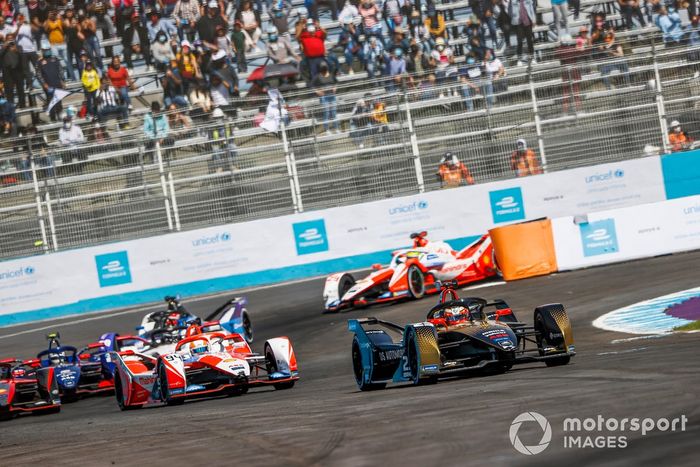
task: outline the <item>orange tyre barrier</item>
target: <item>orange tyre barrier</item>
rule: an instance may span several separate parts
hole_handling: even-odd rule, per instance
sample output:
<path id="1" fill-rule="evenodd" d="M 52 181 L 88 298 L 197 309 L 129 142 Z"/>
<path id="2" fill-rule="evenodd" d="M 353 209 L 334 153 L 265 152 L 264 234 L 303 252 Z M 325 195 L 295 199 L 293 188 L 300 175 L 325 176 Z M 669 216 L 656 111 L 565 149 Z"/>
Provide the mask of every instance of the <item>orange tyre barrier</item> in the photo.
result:
<path id="1" fill-rule="evenodd" d="M 489 231 L 495 250 L 497 262 L 505 280 L 513 280 L 549 274 L 558 270 L 550 219 L 545 219 L 493 228 Z"/>

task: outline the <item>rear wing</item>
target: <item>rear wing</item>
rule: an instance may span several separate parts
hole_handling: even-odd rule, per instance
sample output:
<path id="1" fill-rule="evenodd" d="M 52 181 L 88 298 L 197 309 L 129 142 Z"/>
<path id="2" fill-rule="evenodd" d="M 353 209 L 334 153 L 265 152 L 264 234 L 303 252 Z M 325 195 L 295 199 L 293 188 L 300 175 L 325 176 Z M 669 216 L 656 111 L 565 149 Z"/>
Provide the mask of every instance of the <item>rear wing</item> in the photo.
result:
<path id="1" fill-rule="evenodd" d="M 246 297 L 234 297 L 223 304 L 211 313 L 204 318 L 204 322 L 218 321 L 221 316 L 232 307 L 237 307 L 240 309 L 244 307 L 248 303 Z"/>

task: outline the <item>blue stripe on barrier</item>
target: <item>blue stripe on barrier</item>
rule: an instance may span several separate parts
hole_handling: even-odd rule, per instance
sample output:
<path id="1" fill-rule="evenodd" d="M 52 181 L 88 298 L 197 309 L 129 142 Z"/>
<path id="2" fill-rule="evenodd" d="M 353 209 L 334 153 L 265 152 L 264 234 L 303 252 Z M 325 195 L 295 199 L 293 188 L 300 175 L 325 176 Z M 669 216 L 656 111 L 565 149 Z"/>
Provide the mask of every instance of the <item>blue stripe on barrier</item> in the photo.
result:
<path id="1" fill-rule="evenodd" d="M 324 275 L 346 270 L 367 268 L 376 263 L 387 263 L 394 249 L 306 264 L 285 267 L 192 282 L 97 298 L 82 300 L 71 304 L 4 315 L 0 315 L 0 326 L 25 323 L 38 320 L 52 319 L 72 315 L 143 304 L 151 302 L 161 301 L 164 296 L 178 294 L 184 297 L 250 287 L 272 284 Z M 478 239 L 480 235 L 447 240 L 452 247 L 458 250 Z M 319 290 L 319 304 L 322 290 Z"/>
<path id="2" fill-rule="evenodd" d="M 676 153 L 661 156 L 661 164 L 667 200 L 674 199 L 700 194 L 700 150 Z"/>

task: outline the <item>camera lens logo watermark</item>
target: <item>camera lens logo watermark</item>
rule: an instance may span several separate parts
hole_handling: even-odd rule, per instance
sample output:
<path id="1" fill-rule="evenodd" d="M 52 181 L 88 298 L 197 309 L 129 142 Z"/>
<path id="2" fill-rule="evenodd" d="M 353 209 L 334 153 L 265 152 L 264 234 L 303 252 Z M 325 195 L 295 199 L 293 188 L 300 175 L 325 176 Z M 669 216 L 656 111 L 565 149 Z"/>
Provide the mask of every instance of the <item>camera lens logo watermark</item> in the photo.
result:
<path id="1" fill-rule="evenodd" d="M 536 412 L 526 412 L 517 416 L 513 421 L 510 427 L 509 434 L 510 440 L 514 448 L 519 452 L 526 455 L 535 455 L 540 453 L 546 449 L 551 442 L 552 434 L 551 425 L 545 417 Z M 524 445 L 518 436 L 521 425 L 526 422 L 534 422 L 538 423 L 544 433 L 538 444 L 529 446 Z"/>

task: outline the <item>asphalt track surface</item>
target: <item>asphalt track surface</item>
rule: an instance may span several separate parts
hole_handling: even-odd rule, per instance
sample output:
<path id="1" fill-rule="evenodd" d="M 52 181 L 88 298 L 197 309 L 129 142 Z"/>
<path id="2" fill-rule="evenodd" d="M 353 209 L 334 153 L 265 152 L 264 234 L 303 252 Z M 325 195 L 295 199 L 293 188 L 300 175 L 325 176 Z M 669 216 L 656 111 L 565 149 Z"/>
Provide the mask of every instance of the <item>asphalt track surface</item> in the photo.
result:
<path id="1" fill-rule="evenodd" d="M 698 286 L 700 251 L 531 279 L 470 291 L 469 295 L 507 299 L 523 320 L 531 321 L 534 306 L 559 301 L 565 304 L 572 320 L 578 354 L 566 367 L 547 368 L 540 364 L 519 365 L 504 375 L 446 379 L 433 386 L 393 386 L 383 391 L 360 393 L 353 380 L 350 356 L 351 335 L 346 329 L 347 318 L 374 315 L 394 322 L 422 321 L 435 298 L 333 315 L 320 314 L 322 279 L 248 292 L 258 351 L 267 337 L 286 334 L 293 340 L 303 378 L 292 390 L 257 389 L 239 397 L 193 401 L 179 407 L 153 408 L 121 413 L 113 397 L 95 397 L 64 405 L 60 415 L 25 416 L 0 424 L 0 465 L 170 465 L 404 466 L 499 465 L 698 465 L 696 449 L 700 433 L 698 341 L 700 334 L 679 334 L 660 338 L 625 340 L 633 336 L 594 329 L 590 321 L 606 312 L 637 301 Z M 0 356 L 30 357 L 45 346 L 43 326 L 60 331 L 65 343 L 83 344 L 110 330 L 129 334 L 144 312 L 140 310 L 67 325 L 79 318 L 0 329 Z M 627 435 L 627 448 L 564 448 L 562 426 L 565 417 L 588 418 L 600 414 L 606 417 L 689 417 L 685 432 L 605 432 L 601 435 Z M 552 442 L 544 452 L 530 457 L 516 452 L 509 439 L 510 424 L 518 414 L 534 410 L 548 418 L 553 431 Z M 542 434 L 534 423 L 526 423 L 518 434 L 525 445 L 537 444 Z M 225 300 L 218 297 L 189 302 L 192 311 L 203 314 Z"/>

